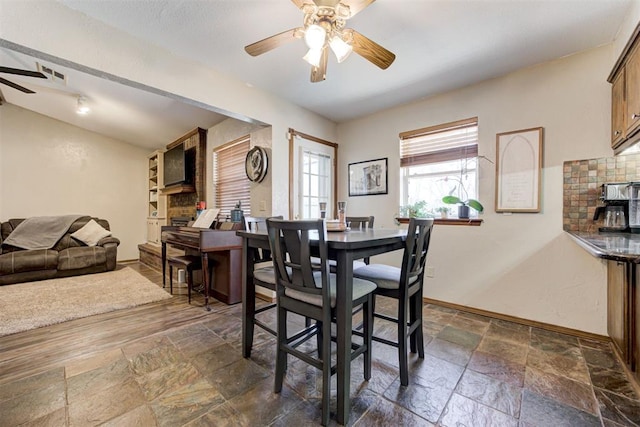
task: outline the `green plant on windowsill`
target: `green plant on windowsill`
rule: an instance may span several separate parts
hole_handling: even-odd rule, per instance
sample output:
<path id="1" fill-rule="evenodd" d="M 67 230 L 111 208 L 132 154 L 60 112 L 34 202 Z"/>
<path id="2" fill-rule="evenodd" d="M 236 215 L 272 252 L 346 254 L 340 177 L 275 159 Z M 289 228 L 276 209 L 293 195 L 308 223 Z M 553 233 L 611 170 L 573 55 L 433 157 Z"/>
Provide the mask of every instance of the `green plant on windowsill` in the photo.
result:
<path id="1" fill-rule="evenodd" d="M 400 212 L 399 216 L 404 218 L 423 217 L 427 217 L 429 214 L 427 207 L 427 202 L 423 200 L 412 204 L 403 206 L 400 207 Z"/>
<path id="2" fill-rule="evenodd" d="M 412 204 L 400 206 L 399 214 L 394 215 L 394 221 L 398 226 L 400 223 L 398 218 L 426 218 L 433 217 L 433 213 L 427 208 L 427 202 L 423 200 Z"/>
<path id="3" fill-rule="evenodd" d="M 440 214 L 440 217 L 444 219 L 448 218 L 449 212 L 450 214 L 450 209 L 447 207 L 443 206 L 439 206 L 435 208 L 434 211 Z"/>
<path id="4" fill-rule="evenodd" d="M 458 218 L 464 219 L 469 218 L 469 208 L 472 208 L 481 213 L 484 209 L 482 204 L 478 200 L 472 199 L 463 200 L 456 196 L 451 195 L 447 195 L 442 198 L 443 203 L 448 204 L 458 204 Z"/>

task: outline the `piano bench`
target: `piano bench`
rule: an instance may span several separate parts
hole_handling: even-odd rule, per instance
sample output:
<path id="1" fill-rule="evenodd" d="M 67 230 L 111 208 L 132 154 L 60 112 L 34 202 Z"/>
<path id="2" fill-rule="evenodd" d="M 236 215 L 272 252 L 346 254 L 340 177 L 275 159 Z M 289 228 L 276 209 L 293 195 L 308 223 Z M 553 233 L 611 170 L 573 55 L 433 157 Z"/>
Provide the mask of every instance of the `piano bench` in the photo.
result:
<path id="1" fill-rule="evenodd" d="M 191 303 L 191 292 L 193 284 L 193 271 L 202 269 L 201 259 L 199 256 L 189 255 L 183 256 L 176 256 L 168 258 L 170 288 L 170 292 L 172 295 L 173 281 L 173 268 L 184 269 L 186 272 L 186 276 L 188 291 L 188 302 Z"/>

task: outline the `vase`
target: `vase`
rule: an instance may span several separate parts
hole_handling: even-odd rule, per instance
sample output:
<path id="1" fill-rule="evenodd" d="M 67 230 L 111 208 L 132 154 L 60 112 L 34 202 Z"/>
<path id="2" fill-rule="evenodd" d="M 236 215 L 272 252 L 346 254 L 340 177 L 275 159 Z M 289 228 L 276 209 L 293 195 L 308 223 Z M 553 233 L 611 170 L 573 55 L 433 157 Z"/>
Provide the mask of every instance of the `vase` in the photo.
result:
<path id="1" fill-rule="evenodd" d="M 470 210 L 469 206 L 465 205 L 459 205 L 458 208 L 458 218 L 463 219 L 468 219 L 470 215 Z"/>

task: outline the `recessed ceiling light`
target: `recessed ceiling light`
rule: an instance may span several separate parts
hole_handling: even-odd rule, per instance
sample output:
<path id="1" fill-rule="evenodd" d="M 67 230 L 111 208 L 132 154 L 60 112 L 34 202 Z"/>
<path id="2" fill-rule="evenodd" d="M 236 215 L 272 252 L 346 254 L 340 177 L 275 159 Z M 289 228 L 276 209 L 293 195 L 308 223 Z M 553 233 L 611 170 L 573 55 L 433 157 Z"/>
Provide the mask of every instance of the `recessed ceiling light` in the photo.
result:
<path id="1" fill-rule="evenodd" d="M 76 109 L 77 114 L 82 115 L 87 115 L 90 111 L 90 109 L 86 102 L 86 98 L 82 97 L 84 96 L 79 96 L 77 99 L 77 111 Z"/>

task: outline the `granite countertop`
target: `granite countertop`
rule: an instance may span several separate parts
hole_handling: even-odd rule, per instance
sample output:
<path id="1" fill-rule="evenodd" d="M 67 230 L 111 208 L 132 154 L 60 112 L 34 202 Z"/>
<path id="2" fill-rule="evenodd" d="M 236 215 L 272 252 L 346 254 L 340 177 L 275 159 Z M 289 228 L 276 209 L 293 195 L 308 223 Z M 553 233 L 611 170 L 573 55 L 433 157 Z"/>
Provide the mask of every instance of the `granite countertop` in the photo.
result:
<path id="1" fill-rule="evenodd" d="M 640 234 L 607 232 L 566 232 L 582 247 L 594 256 L 602 258 L 624 262 L 640 263 Z"/>

